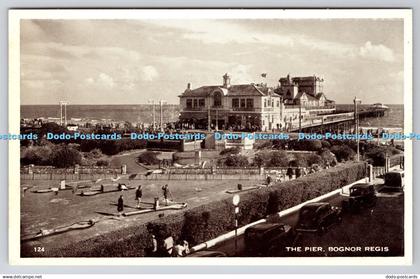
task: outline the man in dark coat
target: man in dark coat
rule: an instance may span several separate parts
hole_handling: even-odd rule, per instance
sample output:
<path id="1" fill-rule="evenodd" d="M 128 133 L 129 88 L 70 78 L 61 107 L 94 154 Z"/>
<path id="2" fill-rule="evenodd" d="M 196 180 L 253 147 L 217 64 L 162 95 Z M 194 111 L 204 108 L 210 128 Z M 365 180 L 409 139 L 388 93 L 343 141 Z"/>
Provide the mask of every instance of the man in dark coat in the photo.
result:
<path id="1" fill-rule="evenodd" d="M 124 210 L 124 206 L 123 195 L 120 195 L 119 200 L 118 198 L 117 208 L 118 212 L 122 212 Z"/>

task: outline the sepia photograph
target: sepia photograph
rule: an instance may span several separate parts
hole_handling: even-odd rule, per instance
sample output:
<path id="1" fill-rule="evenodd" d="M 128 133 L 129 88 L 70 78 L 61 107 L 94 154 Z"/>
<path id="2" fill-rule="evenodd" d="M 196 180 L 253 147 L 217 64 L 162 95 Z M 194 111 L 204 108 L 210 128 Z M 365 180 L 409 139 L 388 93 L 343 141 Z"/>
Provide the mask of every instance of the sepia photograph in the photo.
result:
<path id="1" fill-rule="evenodd" d="M 412 140 L 420 139 L 412 130 L 412 38 L 410 9 L 330 10 L 223 9 L 149 10 L 27 10 L 9 11 L 9 45 L 10 59 L 9 116 L 9 183 L 10 261 L 16 264 L 85 264 L 194 264 L 199 263 L 222 264 L 364 264 L 387 265 L 412 263 Z"/>

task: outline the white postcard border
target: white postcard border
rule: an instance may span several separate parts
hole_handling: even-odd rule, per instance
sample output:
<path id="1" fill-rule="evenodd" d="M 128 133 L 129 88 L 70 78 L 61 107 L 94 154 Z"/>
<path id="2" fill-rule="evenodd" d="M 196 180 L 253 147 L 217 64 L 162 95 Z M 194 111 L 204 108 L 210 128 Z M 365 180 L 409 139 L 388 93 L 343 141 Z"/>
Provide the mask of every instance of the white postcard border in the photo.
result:
<path id="1" fill-rule="evenodd" d="M 276 9 L 149 9 L 142 10 L 110 9 L 50 9 L 28 9 L 24 10 L 9 10 L 9 133 L 20 134 L 20 19 L 27 19 L 164 19 L 247 19 L 251 18 L 266 19 L 272 18 L 283 19 L 387 19 L 404 19 L 404 133 L 411 133 L 413 128 L 412 115 L 412 101 L 413 97 L 412 86 L 412 9 L 296 9 L 292 10 Z M 412 265 L 413 232 L 413 219 L 412 214 L 413 210 L 412 141 L 405 141 L 405 172 L 406 178 L 404 224 L 404 257 L 304 257 L 282 258 L 225 258 L 221 261 L 216 258 L 81 258 L 20 258 L 20 170 L 20 146 L 18 141 L 9 141 L 9 263 L 13 265 L 120 265 L 219 265 L 223 266 L 242 265 L 289 265 L 298 266 L 305 265 L 309 266 L 318 265 L 358 265 L 362 266 L 371 265 Z"/>

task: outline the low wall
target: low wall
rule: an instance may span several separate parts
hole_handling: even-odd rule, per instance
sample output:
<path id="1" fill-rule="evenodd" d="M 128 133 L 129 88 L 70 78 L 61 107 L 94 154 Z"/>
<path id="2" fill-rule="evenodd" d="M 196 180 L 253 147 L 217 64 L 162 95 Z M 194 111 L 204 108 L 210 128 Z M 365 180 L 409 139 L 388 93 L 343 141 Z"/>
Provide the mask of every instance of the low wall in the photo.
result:
<path id="1" fill-rule="evenodd" d="M 96 180 L 101 178 L 104 179 L 111 178 L 115 178 L 115 174 L 110 173 L 106 174 L 60 174 L 48 173 L 46 174 L 34 173 L 32 174 L 20 174 L 20 179 L 23 180 Z"/>
<path id="2" fill-rule="evenodd" d="M 265 179 L 265 175 L 253 174 L 247 174 L 242 174 L 152 174 L 147 176 L 143 175 L 137 175 L 136 179 L 151 180 L 261 180 Z"/>
<path id="3" fill-rule="evenodd" d="M 224 199 L 172 214 L 146 224 L 133 224 L 132 226 L 117 230 L 82 241 L 63 247 L 58 247 L 41 254 L 36 254 L 30 246 L 22 245 L 21 252 L 21 257 L 142 257 L 150 241 L 149 229 L 155 234 L 158 241 L 170 235 L 177 241 L 186 239 L 192 245 L 198 244 L 234 229 L 232 197 L 228 196 Z M 280 183 L 270 187 L 241 194 L 239 221 L 239 227 L 265 217 L 270 212 L 283 210 L 332 191 L 365 177 L 367 172 L 367 167 L 365 163 L 349 163 L 290 181 Z"/>

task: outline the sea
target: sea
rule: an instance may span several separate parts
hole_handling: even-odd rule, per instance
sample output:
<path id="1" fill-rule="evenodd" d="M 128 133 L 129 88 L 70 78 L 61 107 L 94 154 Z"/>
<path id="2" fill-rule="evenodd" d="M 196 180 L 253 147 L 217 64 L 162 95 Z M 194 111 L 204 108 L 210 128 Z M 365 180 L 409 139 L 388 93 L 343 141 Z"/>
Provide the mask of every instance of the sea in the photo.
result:
<path id="1" fill-rule="evenodd" d="M 153 114 L 155 114 L 155 121 L 160 122 L 160 114 L 161 110 L 159 105 L 155 105 L 153 110 L 153 105 L 145 104 L 138 104 L 136 105 L 67 105 L 67 119 L 75 118 L 76 119 L 101 120 L 111 120 L 120 122 L 125 121 L 133 123 L 153 123 Z M 60 106 L 58 105 L 21 105 L 21 118 L 59 118 L 60 116 Z M 173 122 L 177 120 L 179 115 L 179 105 L 171 104 L 164 104 L 162 107 L 162 118 L 163 122 Z"/>
<path id="2" fill-rule="evenodd" d="M 127 121 L 133 123 L 151 123 L 153 120 L 153 106 L 149 104 L 140 104 L 136 105 L 67 105 L 67 119 L 78 118 L 96 120 L 102 120 Z M 389 108 L 384 117 L 368 118 L 360 121 L 360 127 L 403 128 L 404 124 L 404 105 L 387 105 Z M 60 109 L 59 105 L 21 105 L 21 118 L 59 118 L 60 113 Z M 177 121 L 180 112 L 179 105 L 173 104 L 165 104 L 162 108 L 162 114 L 163 122 L 172 122 Z M 337 110 L 353 110 L 353 104 L 336 104 Z M 155 107 L 155 120 L 159 123 L 160 115 L 160 108 L 157 104 Z M 370 105 L 360 105 L 360 108 L 368 107 Z"/>
<path id="3" fill-rule="evenodd" d="M 359 124 L 362 127 L 387 128 L 404 128 L 404 105 L 400 104 L 396 105 L 385 105 L 389 108 L 383 117 L 370 118 L 362 119 Z M 351 104 L 337 104 L 336 107 L 337 110 L 348 110 L 353 111 L 355 105 Z M 360 109 L 368 108 L 371 105 L 365 105 L 361 104 L 363 105 L 359 105 Z"/>

